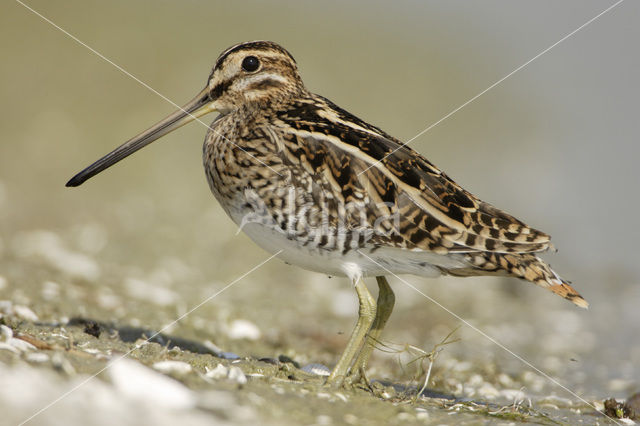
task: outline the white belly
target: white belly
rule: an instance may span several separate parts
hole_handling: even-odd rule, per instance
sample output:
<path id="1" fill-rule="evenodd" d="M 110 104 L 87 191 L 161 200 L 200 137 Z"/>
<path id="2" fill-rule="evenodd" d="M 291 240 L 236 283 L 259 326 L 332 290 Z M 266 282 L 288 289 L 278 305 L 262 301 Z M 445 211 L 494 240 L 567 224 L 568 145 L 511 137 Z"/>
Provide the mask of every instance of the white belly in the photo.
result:
<path id="1" fill-rule="evenodd" d="M 284 232 L 260 206 L 260 200 L 249 203 L 252 207 L 246 207 L 247 198 L 243 198 L 237 202 L 220 204 L 228 206 L 227 212 L 232 219 L 248 237 L 269 253 L 280 253 L 276 256 L 288 264 L 299 266 L 304 269 L 322 273 L 332 276 L 346 276 L 353 280 L 361 276 L 376 276 L 398 274 L 410 274 L 429 277 L 436 277 L 442 274 L 442 270 L 464 268 L 469 266 L 460 255 L 441 255 L 426 251 L 384 247 L 365 246 L 358 249 L 351 249 L 346 252 L 322 247 L 315 241 Z M 214 190 L 214 195 L 219 199 L 219 194 Z"/>
<path id="2" fill-rule="evenodd" d="M 366 248 L 350 250 L 346 253 L 319 247 L 290 238 L 283 232 L 258 223 L 247 223 L 242 226 L 242 231 L 263 249 L 271 253 L 279 253 L 277 257 L 289 264 L 295 265 L 304 269 L 322 273 L 332 276 L 347 276 L 352 279 L 361 276 L 374 276 L 398 274 L 411 274 L 429 277 L 436 277 L 442 274 L 439 268 L 452 269 L 463 267 L 467 265 L 461 258 L 439 255 L 423 251 L 412 251 L 393 248 Z"/>

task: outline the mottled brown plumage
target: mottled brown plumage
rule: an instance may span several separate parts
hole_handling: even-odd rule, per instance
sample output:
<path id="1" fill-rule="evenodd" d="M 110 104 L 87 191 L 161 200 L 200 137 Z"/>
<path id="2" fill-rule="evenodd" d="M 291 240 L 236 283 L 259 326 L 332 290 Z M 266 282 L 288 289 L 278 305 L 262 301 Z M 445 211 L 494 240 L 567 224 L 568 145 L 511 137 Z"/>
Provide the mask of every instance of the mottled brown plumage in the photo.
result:
<path id="1" fill-rule="evenodd" d="M 196 117 L 211 111 L 220 112 L 207 133 L 203 150 L 204 167 L 212 192 L 232 219 L 259 245 L 288 262 L 314 271 L 348 276 L 353 280 L 360 299 L 360 318 L 348 347 L 329 380 L 339 384 L 350 371 L 352 376 L 360 374 L 368 360 L 370 348 L 361 344 L 367 332 L 377 338 L 393 306 L 392 293 L 382 275 L 408 273 L 431 276 L 443 273 L 458 276 L 503 274 L 530 281 L 583 307 L 587 306 L 586 301 L 535 254 L 550 249 L 550 237 L 467 192 L 420 154 L 381 130 L 363 121 L 324 98 L 308 91 L 300 78 L 295 60 L 284 48 L 272 42 L 256 41 L 233 46 L 220 54 L 204 90 L 182 110 L 129 141 L 73 178 L 68 185 L 75 186 L 152 141 Z M 378 276 L 381 293 L 378 310 L 360 279 L 364 275 Z"/>

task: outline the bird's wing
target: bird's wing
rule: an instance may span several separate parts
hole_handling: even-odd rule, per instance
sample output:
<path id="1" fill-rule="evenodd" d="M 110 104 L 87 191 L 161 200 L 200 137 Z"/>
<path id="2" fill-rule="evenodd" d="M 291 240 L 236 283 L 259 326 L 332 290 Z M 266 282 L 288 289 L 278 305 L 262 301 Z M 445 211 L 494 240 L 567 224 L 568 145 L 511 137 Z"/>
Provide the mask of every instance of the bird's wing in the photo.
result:
<path id="1" fill-rule="evenodd" d="M 345 201 L 364 202 L 373 214 L 397 214 L 399 221 L 391 234 L 376 243 L 383 245 L 426 250 L 444 253 L 481 251 L 502 253 L 519 253 L 543 251 L 550 247 L 549 236 L 528 226 L 514 217 L 480 200 L 462 188 L 422 156 L 382 131 L 357 118 L 323 98 L 318 97 L 293 105 L 290 109 L 278 112 L 279 123 L 283 130 L 284 139 L 288 140 L 285 157 L 294 165 L 316 173 L 319 180 L 329 181 L 330 187 L 325 190 L 339 195 Z"/>

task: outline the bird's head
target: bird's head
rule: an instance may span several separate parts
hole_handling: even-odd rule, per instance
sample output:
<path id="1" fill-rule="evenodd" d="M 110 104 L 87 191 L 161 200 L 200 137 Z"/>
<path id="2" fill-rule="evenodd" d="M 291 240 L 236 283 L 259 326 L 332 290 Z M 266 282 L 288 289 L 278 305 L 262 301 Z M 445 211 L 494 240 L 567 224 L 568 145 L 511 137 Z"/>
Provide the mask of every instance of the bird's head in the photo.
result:
<path id="1" fill-rule="evenodd" d="M 239 44 L 231 47 L 223 52 L 217 60 L 208 80 L 207 91 L 215 109 L 223 114 L 247 105 L 265 105 L 298 95 L 304 88 L 294 59 L 289 52 L 276 43 L 265 41 L 254 41 Z"/>

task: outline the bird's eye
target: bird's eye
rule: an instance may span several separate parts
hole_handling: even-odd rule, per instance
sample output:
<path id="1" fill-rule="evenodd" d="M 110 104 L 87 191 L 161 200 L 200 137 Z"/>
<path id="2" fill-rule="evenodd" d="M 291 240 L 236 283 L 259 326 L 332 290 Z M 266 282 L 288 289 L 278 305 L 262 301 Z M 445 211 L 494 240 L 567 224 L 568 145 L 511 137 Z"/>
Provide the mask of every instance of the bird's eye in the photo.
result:
<path id="1" fill-rule="evenodd" d="M 248 72 L 252 72 L 257 70 L 259 68 L 260 64 L 259 59 L 254 56 L 248 56 L 246 57 L 245 57 L 242 63 L 242 69 Z"/>

